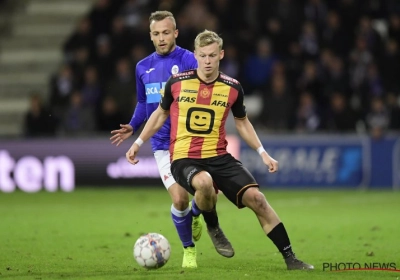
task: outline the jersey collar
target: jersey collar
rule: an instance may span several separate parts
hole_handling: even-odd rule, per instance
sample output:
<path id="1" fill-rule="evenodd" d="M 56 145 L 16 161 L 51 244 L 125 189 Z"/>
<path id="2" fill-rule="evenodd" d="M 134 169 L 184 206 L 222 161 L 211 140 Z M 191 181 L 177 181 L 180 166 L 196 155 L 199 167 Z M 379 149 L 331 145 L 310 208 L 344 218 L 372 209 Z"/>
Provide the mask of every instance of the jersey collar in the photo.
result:
<path id="1" fill-rule="evenodd" d="M 173 57 L 178 53 L 181 48 L 180 47 L 176 45 L 174 50 L 168 54 L 164 55 L 159 54 L 156 52 L 154 52 L 156 57 L 160 59 L 168 58 Z"/>
<path id="2" fill-rule="evenodd" d="M 197 69 L 195 71 L 197 79 L 201 81 L 203 84 L 208 85 L 212 84 L 220 78 L 221 72 L 219 72 L 217 77 L 216 79 L 212 81 L 207 83 L 207 82 L 204 81 L 198 76 Z"/>

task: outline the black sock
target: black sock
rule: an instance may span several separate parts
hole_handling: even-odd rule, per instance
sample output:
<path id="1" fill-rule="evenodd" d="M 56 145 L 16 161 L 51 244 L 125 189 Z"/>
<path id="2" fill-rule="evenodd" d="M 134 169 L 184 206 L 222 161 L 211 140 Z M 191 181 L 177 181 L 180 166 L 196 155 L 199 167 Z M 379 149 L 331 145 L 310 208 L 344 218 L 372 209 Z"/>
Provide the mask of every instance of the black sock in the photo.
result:
<path id="1" fill-rule="evenodd" d="M 213 228 L 218 227 L 219 223 L 217 214 L 216 210 L 216 206 L 214 206 L 214 209 L 210 211 L 206 212 L 207 211 L 203 211 L 202 214 L 204 218 L 205 224 L 206 222 L 207 227 Z"/>
<path id="2" fill-rule="evenodd" d="M 279 223 L 276 227 L 273 228 L 271 232 L 267 235 L 272 241 L 276 246 L 284 258 L 287 258 L 294 254 L 293 253 L 288 235 L 284 226 L 283 223 Z"/>
<path id="3" fill-rule="evenodd" d="M 184 246 L 185 249 L 189 247 L 195 247 L 195 244 L 193 242 L 192 244 L 188 246 Z"/>

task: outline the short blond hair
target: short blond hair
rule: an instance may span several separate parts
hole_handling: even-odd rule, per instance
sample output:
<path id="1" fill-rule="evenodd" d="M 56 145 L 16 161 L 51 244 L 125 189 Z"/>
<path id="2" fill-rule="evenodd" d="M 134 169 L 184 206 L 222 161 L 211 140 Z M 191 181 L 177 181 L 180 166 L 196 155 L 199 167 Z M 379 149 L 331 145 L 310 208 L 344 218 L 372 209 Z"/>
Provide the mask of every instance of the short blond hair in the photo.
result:
<path id="1" fill-rule="evenodd" d="M 216 33 L 212 31 L 206 30 L 204 30 L 204 31 L 198 34 L 195 39 L 194 46 L 195 48 L 199 47 L 203 47 L 216 43 L 218 44 L 220 50 L 222 50 L 223 44 L 223 39 Z"/>
<path id="2" fill-rule="evenodd" d="M 170 18 L 173 23 L 175 30 L 176 28 L 176 21 L 173 14 L 171 12 L 167 11 L 157 11 L 150 14 L 149 21 L 150 25 L 153 21 L 161 21 L 165 19 L 166 18 Z"/>

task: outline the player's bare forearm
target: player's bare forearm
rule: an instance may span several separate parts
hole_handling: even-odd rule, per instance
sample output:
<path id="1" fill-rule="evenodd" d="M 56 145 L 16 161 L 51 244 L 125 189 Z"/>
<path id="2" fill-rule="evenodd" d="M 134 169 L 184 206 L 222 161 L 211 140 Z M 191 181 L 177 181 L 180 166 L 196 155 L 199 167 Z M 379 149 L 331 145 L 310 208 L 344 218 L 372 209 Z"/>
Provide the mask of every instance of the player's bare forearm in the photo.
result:
<path id="1" fill-rule="evenodd" d="M 139 137 L 141 139 L 145 142 L 149 139 L 161 128 L 168 117 L 169 115 L 169 111 L 165 111 L 159 107 L 151 114 L 151 115 L 143 129 Z"/>
<path id="2" fill-rule="evenodd" d="M 261 146 L 262 145 L 256 132 L 254 129 L 253 125 L 251 123 L 247 118 L 244 119 L 235 119 L 235 124 L 238 131 L 243 140 L 252 148 L 255 150 Z"/>
<path id="3" fill-rule="evenodd" d="M 236 127 L 240 135 L 243 139 L 248 145 L 259 153 L 263 160 L 264 164 L 268 166 L 270 172 L 272 173 L 278 171 L 278 162 L 269 155 L 262 146 L 262 144 L 253 126 L 249 120 L 246 118 L 244 119 L 235 119 Z"/>

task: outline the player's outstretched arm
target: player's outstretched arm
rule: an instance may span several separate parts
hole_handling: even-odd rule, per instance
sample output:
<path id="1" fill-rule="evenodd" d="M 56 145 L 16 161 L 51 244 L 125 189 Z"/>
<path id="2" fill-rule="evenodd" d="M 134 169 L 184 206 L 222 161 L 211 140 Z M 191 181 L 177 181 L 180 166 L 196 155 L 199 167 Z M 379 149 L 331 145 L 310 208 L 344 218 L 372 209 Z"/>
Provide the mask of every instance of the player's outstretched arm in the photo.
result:
<path id="1" fill-rule="evenodd" d="M 262 158 L 264 163 L 269 167 L 269 172 L 273 173 L 274 172 L 278 171 L 278 162 L 274 159 L 265 151 L 253 126 L 247 117 L 243 119 L 235 119 L 235 124 L 238 131 L 240 135 L 243 139 L 248 145 L 259 153 Z"/>
<path id="2" fill-rule="evenodd" d="M 149 139 L 162 127 L 169 115 L 169 111 L 163 110 L 159 105 L 158 107 L 151 115 L 139 137 L 144 142 L 145 142 Z"/>
<path id="3" fill-rule="evenodd" d="M 114 135 L 109 139 L 112 141 L 112 144 L 116 144 L 118 146 L 125 140 L 129 138 L 134 132 L 139 130 L 139 129 L 146 120 L 146 99 L 145 88 L 141 79 L 140 78 L 140 74 L 136 66 L 136 73 L 137 93 L 137 97 L 138 101 L 135 108 L 133 115 L 129 124 L 121 124 L 119 128 L 110 132 Z"/>
<path id="4" fill-rule="evenodd" d="M 122 128 L 111 131 L 113 135 L 110 139 L 113 145 L 115 142 L 118 147 L 122 142 L 130 137 L 134 132 L 139 130 L 139 129 L 146 120 L 146 100 L 147 100 L 145 91 L 145 87 L 141 78 L 141 72 L 142 67 L 139 67 L 139 63 L 136 67 L 136 83 L 137 103 L 133 115 L 129 124 L 121 124 L 120 127 Z"/>
<path id="5" fill-rule="evenodd" d="M 169 111 L 164 110 L 159 106 L 151 115 L 138 138 L 132 145 L 126 154 L 127 160 L 132 164 L 137 164 L 139 161 L 135 158 L 138 152 L 141 145 L 152 137 L 163 125 L 169 115 Z"/>

